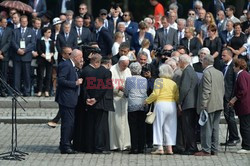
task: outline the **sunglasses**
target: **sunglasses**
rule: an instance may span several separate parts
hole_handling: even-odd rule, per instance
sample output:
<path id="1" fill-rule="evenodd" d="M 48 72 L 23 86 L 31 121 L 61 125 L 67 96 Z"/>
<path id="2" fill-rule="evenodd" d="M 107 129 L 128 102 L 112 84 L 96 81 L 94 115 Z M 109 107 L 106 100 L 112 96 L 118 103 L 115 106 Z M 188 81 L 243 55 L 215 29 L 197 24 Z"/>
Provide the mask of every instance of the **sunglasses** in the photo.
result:
<path id="1" fill-rule="evenodd" d="M 122 15 L 125 17 L 130 16 L 128 15 L 124 14 L 126 15 Z"/>
<path id="2" fill-rule="evenodd" d="M 101 13 L 103 14 L 99 14 L 102 15 L 108 15 L 105 13 Z"/>

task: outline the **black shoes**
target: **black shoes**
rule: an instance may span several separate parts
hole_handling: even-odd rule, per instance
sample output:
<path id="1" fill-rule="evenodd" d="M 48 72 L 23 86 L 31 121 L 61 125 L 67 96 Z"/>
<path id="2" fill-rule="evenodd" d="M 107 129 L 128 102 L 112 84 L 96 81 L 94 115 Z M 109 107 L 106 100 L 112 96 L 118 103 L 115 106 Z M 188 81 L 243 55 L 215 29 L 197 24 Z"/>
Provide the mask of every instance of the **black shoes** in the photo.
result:
<path id="1" fill-rule="evenodd" d="M 240 144 L 240 139 L 236 140 L 234 140 L 230 141 L 230 140 L 224 143 L 220 143 L 221 146 L 236 146 L 239 142 Z"/>
<path id="2" fill-rule="evenodd" d="M 76 154 L 77 152 L 71 149 L 66 149 L 68 150 L 61 150 L 61 154 Z"/>

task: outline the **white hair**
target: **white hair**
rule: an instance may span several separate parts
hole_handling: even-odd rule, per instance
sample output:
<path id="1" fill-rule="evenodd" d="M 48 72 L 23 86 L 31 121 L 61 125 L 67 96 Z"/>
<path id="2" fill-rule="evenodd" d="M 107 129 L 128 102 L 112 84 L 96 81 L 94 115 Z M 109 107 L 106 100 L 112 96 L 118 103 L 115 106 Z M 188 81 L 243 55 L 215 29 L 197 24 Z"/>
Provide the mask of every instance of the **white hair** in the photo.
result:
<path id="1" fill-rule="evenodd" d="M 183 22 L 186 27 L 186 19 L 180 18 L 178 20 L 177 18 L 177 23 L 182 22 Z"/>
<path id="2" fill-rule="evenodd" d="M 167 64 L 164 64 L 160 66 L 159 71 L 159 77 L 164 78 L 172 78 L 174 74 L 173 71 L 172 67 L 171 66 Z"/>
<path id="3" fill-rule="evenodd" d="M 206 55 L 210 55 L 210 50 L 206 47 L 204 47 L 200 49 L 198 53 L 198 55 L 202 52 L 206 53 Z"/>
<path id="4" fill-rule="evenodd" d="M 118 26 L 123 25 L 125 26 L 125 22 L 120 22 L 119 21 Z"/>
<path id="5" fill-rule="evenodd" d="M 195 0 L 194 6 L 199 6 L 203 8 L 203 4 L 202 1 L 197 0 L 196 2 Z"/>
<path id="6" fill-rule="evenodd" d="M 179 61 L 185 63 L 186 64 L 190 64 L 191 62 L 191 57 L 188 55 L 186 54 L 184 54 L 179 57 Z"/>

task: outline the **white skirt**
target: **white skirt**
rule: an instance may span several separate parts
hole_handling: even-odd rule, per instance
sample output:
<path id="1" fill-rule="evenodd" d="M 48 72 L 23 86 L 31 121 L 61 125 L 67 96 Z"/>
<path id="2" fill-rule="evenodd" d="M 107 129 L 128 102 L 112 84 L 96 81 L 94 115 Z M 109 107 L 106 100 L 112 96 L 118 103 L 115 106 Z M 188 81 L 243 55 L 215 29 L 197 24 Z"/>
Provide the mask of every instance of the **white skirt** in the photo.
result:
<path id="1" fill-rule="evenodd" d="M 162 146 L 171 145 L 175 145 L 176 143 L 177 123 L 177 114 L 176 103 L 174 102 L 170 102 L 163 101 L 159 102 L 156 102 L 154 109 L 156 116 L 155 120 L 153 124 L 153 144 L 156 145 L 164 145 Z"/>

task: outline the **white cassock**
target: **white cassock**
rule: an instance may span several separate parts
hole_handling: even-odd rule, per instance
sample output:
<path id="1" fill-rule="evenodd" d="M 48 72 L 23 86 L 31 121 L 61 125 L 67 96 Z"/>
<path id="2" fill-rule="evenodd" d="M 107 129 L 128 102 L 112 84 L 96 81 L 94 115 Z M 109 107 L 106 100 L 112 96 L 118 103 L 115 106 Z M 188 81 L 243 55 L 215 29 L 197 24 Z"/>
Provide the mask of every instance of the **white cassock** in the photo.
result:
<path id="1" fill-rule="evenodd" d="M 120 69 L 117 62 L 117 64 L 113 66 L 112 66 L 110 70 L 112 73 L 112 77 L 114 89 L 114 104 L 115 112 L 109 112 L 109 122 L 110 142 L 110 149 L 113 150 L 115 149 L 124 150 L 129 146 L 130 146 L 130 134 L 128 120 L 128 110 L 127 112 L 128 106 L 128 102 L 123 93 L 123 92 L 118 90 L 119 84 L 125 88 L 125 82 L 126 78 L 131 76 L 131 72 L 129 68 L 125 69 L 125 71 L 120 71 Z M 122 80 L 122 83 L 119 81 Z"/>

